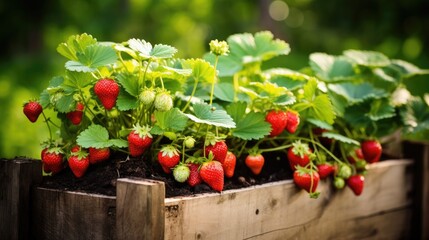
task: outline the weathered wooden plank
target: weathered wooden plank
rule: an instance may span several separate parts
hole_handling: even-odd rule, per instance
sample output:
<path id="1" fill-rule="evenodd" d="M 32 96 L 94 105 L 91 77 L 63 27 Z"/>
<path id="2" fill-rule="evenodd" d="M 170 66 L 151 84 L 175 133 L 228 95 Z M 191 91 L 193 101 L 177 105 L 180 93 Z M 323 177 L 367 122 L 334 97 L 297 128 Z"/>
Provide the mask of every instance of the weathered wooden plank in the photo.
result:
<path id="1" fill-rule="evenodd" d="M 413 234 L 412 239 L 429 239 L 429 143 L 419 142 L 404 141 L 402 149 L 404 157 L 411 158 L 415 160 L 415 165 L 413 171 L 414 175 L 414 179 L 413 179 L 415 191 L 413 196 L 415 201 L 414 206 L 414 211 L 412 223 L 413 228 L 412 231 Z"/>
<path id="2" fill-rule="evenodd" d="M 116 239 L 115 217 L 116 209 L 115 211 L 116 204 L 115 197 L 111 197 L 103 195 L 89 194 L 84 193 L 63 191 L 40 188 L 35 188 L 33 192 L 32 207 L 33 205 L 32 232 L 33 235 L 31 239 L 84 239 L 101 240 Z"/>
<path id="3" fill-rule="evenodd" d="M 164 211 L 165 187 L 163 182 L 143 179 L 118 179 L 117 184 L 117 201 L 116 224 L 118 236 L 118 239 L 143 239 L 160 240 L 164 239 Z"/>
<path id="4" fill-rule="evenodd" d="M 0 160 L 0 235 L 1 239 L 29 239 L 30 217 L 30 190 L 32 185 L 41 182 L 42 178 L 41 162 L 39 161 L 24 159 L 15 159 L 13 160 Z"/>
<path id="5" fill-rule="evenodd" d="M 322 182 L 318 189 L 323 192 L 318 199 L 310 199 L 305 191 L 297 189 L 291 180 L 257 186 L 241 190 L 225 191 L 220 194 L 204 194 L 193 197 L 170 198 L 165 200 L 166 208 L 165 221 L 165 239 L 281 239 L 304 231 L 308 236 L 312 234 L 321 239 L 329 239 L 331 233 L 329 229 L 325 230 L 325 235 L 320 235 L 320 229 L 327 228 L 326 221 L 333 228 L 340 226 L 346 222 L 355 222 L 361 219 L 410 207 L 412 200 L 409 193 L 412 189 L 412 183 L 411 160 L 396 160 L 383 162 L 373 165 L 366 176 L 364 193 L 358 197 L 354 196 L 351 190 L 334 191 L 329 181 Z M 387 219 L 385 224 L 396 224 L 392 221 L 406 221 L 402 219 Z M 374 228 L 386 230 L 382 226 L 375 223 Z M 404 214 L 400 215 L 405 218 L 410 215 Z M 388 233 L 382 232 L 380 236 Z M 404 226 L 404 232 L 408 231 Z"/>

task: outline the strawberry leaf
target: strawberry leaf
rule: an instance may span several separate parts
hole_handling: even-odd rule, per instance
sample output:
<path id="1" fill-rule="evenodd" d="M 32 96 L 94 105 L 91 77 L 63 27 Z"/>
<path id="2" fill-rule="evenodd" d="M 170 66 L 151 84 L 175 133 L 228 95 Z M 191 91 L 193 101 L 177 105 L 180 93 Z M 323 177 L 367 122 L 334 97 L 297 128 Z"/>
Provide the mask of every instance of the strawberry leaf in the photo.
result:
<path id="1" fill-rule="evenodd" d="M 228 113 L 236 123 L 238 122 L 243 118 L 246 113 L 247 106 L 246 102 L 236 102 L 229 104 L 226 108 L 227 113 Z"/>
<path id="2" fill-rule="evenodd" d="M 241 139 L 246 140 L 259 139 L 265 136 L 270 133 L 271 129 L 270 124 L 265 121 L 265 115 L 261 113 L 253 112 L 246 113 L 247 104 L 244 102 L 237 102 L 229 104 L 226 108 L 227 113 L 231 116 L 236 124 L 236 128 L 232 130 L 232 135 Z"/>
<path id="3" fill-rule="evenodd" d="M 192 72 L 189 78 L 189 79 L 192 83 L 195 82 L 211 83 L 214 81 L 215 75 L 215 69 L 210 64 L 210 63 L 201 59 L 190 59 L 182 62 L 182 65 L 184 69 L 192 69 Z"/>
<path id="4" fill-rule="evenodd" d="M 176 48 L 166 45 L 161 44 L 157 44 L 153 48 L 151 43 L 144 41 L 146 40 L 136 39 L 130 39 L 128 42 L 130 48 L 138 53 L 139 56 L 145 59 L 152 58 L 169 58 L 173 57 L 177 50 Z"/>
<path id="5" fill-rule="evenodd" d="M 155 126 L 158 128 L 153 131 L 157 130 L 155 134 L 161 134 L 165 131 L 171 131 L 178 132 L 182 131 L 186 128 L 188 119 L 185 114 L 184 114 L 177 108 L 173 108 L 168 111 L 163 112 L 157 111 L 154 113 L 156 121 Z"/>
<path id="6" fill-rule="evenodd" d="M 138 78 L 135 74 L 125 73 L 119 73 L 117 77 L 118 82 L 123 86 L 126 91 L 126 92 L 135 97 L 137 97 L 139 93 L 139 87 Z"/>
<path id="7" fill-rule="evenodd" d="M 90 125 L 87 129 L 83 131 L 78 135 L 77 140 L 78 145 L 79 145 L 84 148 L 91 148 L 89 147 L 97 148 L 102 148 L 114 146 L 121 148 L 123 147 L 127 147 L 128 145 L 127 141 L 120 139 L 110 139 L 109 141 L 109 134 L 107 129 L 100 125 L 92 124 L 94 125 Z"/>
<path id="8" fill-rule="evenodd" d="M 137 101 L 136 97 L 133 96 L 126 92 L 121 90 L 116 102 L 116 104 L 119 110 L 122 111 L 126 111 L 137 108 Z"/>
<path id="9" fill-rule="evenodd" d="M 310 55 L 310 66 L 316 74 L 320 78 L 325 81 L 330 82 L 347 79 L 351 78 L 355 75 L 352 63 L 347 59 L 343 57 L 337 57 L 333 56 L 323 53 L 314 53 Z"/>
<path id="10" fill-rule="evenodd" d="M 298 103 L 294 105 L 294 109 L 307 118 L 313 118 L 318 119 L 325 122 L 329 124 L 334 124 L 335 115 L 334 108 L 327 94 L 317 94 L 317 82 L 315 79 L 311 79 L 304 87 L 304 92 L 303 97 L 305 98 Z"/>
<path id="11" fill-rule="evenodd" d="M 66 62 L 65 66 L 68 70 L 72 71 L 83 72 L 93 72 L 99 67 L 112 64 L 116 62 L 117 56 L 115 50 L 110 46 L 98 44 L 94 44 L 86 47 L 83 53 L 76 53 L 78 61 L 70 61 Z"/>
<path id="12" fill-rule="evenodd" d="M 357 104 L 366 100 L 367 99 L 376 99 L 381 98 L 386 96 L 388 94 L 384 90 L 375 88 L 369 83 L 365 82 L 358 85 L 352 83 L 332 84 L 328 85 L 328 89 L 341 96 L 345 98 L 349 105 Z"/>
<path id="13" fill-rule="evenodd" d="M 305 120 L 316 126 L 323 129 L 329 130 L 333 130 L 333 126 L 325 122 L 318 119 L 317 119 L 310 118 Z"/>
<path id="14" fill-rule="evenodd" d="M 212 108 L 210 105 L 203 103 L 198 103 L 193 105 L 193 109 L 194 115 L 192 114 L 185 114 L 188 118 L 197 123 L 201 123 L 220 127 L 229 128 L 234 128 L 237 126 L 236 125 L 232 118 L 228 115 L 226 111 L 222 110 L 212 110 Z"/>
<path id="15" fill-rule="evenodd" d="M 232 135 L 236 137 L 240 138 L 244 140 L 260 139 L 269 134 L 271 130 L 271 125 L 265 121 L 265 114 L 258 112 L 249 112 L 242 117 L 236 124 L 236 128 L 232 130 Z"/>
<path id="16" fill-rule="evenodd" d="M 57 48 L 57 52 L 61 54 L 63 56 L 71 60 L 77 61 L 79 59 L 76 55 L 77 52 L 83 52 L 86 47 L 90 45 L 94 44 L 97 42 L 95 38 L 85 33 L 83 34 L 70 36 L 66 42 L 65 43 L 61 43 Z"/>
<path id="17" fill-rule="evenodd" d="M 73 88 L 79 89 L 83 88 L 91 84 L 91 79 L 93 79 L 92 75 L 88 73 L 75 72 L 71 71 L 66 71 L 66 76 L 64 84 L 68 86 L 75 87 Z"/>
<path id="18" fill-rule="evenodd" d="M 347 57 L 359 65 L 361 65 L 369 67 L 381 67 L 386 66 L 390 64 L 390 59 L 381 53 L 373 51 L 350 50 L 347 50 L 343 52 L 343 55 Z"/>
<path id="19" fill-rule="evenodd" d="M 233 84 L 224 82 L 218 84 L 216 84 L 214 90 L 214 96 L 219 99 L 225 101 L 229 102 L 233 102 L 234 100 L 234 89 Z"/>
<path id="20" fill-rule="evenodd" d="M 73 94 L 63 94 L 61 98 L 58 99 L 55 103 L 55 108 L 61 113 L 66 113 L 72 111 L 74 107 L 74 104 L 73 104 L 75 101 L 73 97 Z"/>
<path id="21" fill-rule="evenodd" d="M 334 139 L 341 142 L 349 144 L 353 144 L 359 146 L 360 144 L 359 142 L 355 140 L 342 135 L 337 133 L 329 132 L 323 132 L 322 135 L 322 137 L 325 137 L 330 139 Z"/>
<path id="22" fill-rule="evenodd" d="M 86 148 L 92 147 L 95 148 L 102 148 L 109 147 L 110 145 L 108 139 L 109 141 L 109 136 L 108 131 L 107 129 L 100 125 L 99 125 L 94 124 L 89 126 L 86 130 L 82 131 L 77 138 L 77 142 L 81 147 Z"/>
<path id="23" fill-rule="evenodd" d="M 262 31 L 264 32 L 259 32 L 254 35 L 247 33 L 231 35 L 227 40 L 230 47 L 230 55 L 240 59 L 242 64 L 246 64 L 254 62 L 260 62 L 268 60 L 276 56 L 282 55 L 286 55 L 290 52 L 290 48 L 288 44 L 281 40 L 277 39 L 273 39 L 273 34 L 267 31 Z"/>
<path id="24" fill-rule="evenodd" d="M 389 100 L 385 98 L 384 99 L 380 99 L 372 101 L 371 104 L 370 110 L 367 114 L 368 117 L 373 121 L 377 121 L 382 119 L 394 117 L 396 115 L 395 108 L 391 105 Z"/>

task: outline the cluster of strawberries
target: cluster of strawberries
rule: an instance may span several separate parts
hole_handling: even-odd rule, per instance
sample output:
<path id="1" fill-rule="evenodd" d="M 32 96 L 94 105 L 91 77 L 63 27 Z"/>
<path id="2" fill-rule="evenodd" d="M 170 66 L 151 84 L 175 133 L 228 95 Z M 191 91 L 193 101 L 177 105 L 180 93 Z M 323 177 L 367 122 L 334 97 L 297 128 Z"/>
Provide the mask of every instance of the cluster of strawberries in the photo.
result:
<path id="1" fill-rule="evenodd" d="M 41 155 L 43 166 L 43 170 L 47 173 L 57 173 L 66 167 L 64 160 L 66 157 L 68 165 L 76 177 L 82 177 L 87 170 L 90 164 L 95 164 L 109 159 L 110 155 L 110 149 L 106 147 L 104 148 L 94 148 L 84 149 L 77 145 L 70 148 L 70 152 L 66 155 L 63 149 L 51 143 L 42 150 Z M 100 101 L 107 110 L 111 109 L 115 106 L 117 98 L 119 94 L 119 86 L 113 79 L 100 79 L 94 86 L 94 91 Z M 43 108 L 39 102 L 35 101 L 30 101 L 24 104 L 23 112 L 31 122 L 36 122 L 43 110 Z M 83 116 L 85 107 L 83 103 L 77 102 L 75 110 L 66 114 L 66 117 L 70 120 L 72 124 L 77 125 L 81 123 Z"/>

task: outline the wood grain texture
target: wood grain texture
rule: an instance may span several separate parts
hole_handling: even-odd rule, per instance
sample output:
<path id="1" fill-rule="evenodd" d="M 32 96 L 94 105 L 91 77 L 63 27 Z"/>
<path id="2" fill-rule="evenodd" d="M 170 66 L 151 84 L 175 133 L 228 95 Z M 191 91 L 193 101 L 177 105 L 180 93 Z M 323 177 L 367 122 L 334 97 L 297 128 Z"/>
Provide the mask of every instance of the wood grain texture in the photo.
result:
<path id="1" fill-rule="evenodd" d="M 310 199 L 305 191 L 298 189 L 291 180 L 262 185 L 245 189 L 225 191 L 220 194 L 204 194 L 193 197 L 186 197 L 170 198 L 165 200 L 165 239 L 311 239 L 317 237 L 317 239 L 360 239 L 365 238 L 398 239 L 405 238 L 409 235 L 410 227 L 408 223 L 411 215 L 411 209 L 412 199 L 409 194 L 413 190 L 412 181 L 411 160 L 393 160 L 372 165 L 366 178 L 364 191 L 361 196 L 357 197 L 347 188 L 340 191 L 333 190 L 330 181 L 323 181 L 317 189 L 322 192 L 318 199 Z M 392 226 L 397 226 L 391 234 Z"/>
<path id="2" fill-rule="evenodd" d="M 413 228 L 412 230 L 413 234 L 412 239 L 429 239 L 429 143 L 418 142 L 404 141 L 402 149 L 403 149 L 403 154 L 405 157 L 415 159 L 415 163 L 413 171 L 414 175 L 413 181 L 415 190 L 413 197 L 415 199 L 414 206 L 414 211 L 412 223 Z"/>
<path id="3" fill-rule="evenodd" d="M 80 239 L 103 240 L 116 239 L 115 214 L 116 201 L 114 197 L 99 195 L 55 190 L 40 188 L 35 188 L 33 192 L 32 207 L 33 205 L 32 232 L 33 235 L 31 239 Z"/>
<path id="4" fill-rule="evenodd" d="M 16 159 L 12 160 L 0 160 L 0 239 L 29 239 L 30 219 L 30 191 L 32 185 L 40 183 L 42 179 L 41 163 L 40 161 L 24 159 Z"/>
<path id="5" fill-rule="evenodd" d="M 118 179 L 117 184 L 117 193 L 116 224 L 118 236 L 118 239 L 125 239 L 129 240 L 134 239 L 141 239 L 160 240 L 164 239 L 164 211 L 165 189 L 163 182 L 143 179 Z"/>

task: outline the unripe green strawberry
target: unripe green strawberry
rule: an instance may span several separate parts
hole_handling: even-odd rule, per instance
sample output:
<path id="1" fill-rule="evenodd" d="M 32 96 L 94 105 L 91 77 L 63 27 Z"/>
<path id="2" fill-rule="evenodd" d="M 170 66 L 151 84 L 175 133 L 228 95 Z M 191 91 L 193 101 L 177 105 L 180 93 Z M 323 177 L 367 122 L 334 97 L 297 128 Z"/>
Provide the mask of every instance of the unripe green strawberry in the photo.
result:
<path id="1" fill-rule="evenodd" d="M 168 92 L 161 92 L 156 95 L 154 103 L 155 105 L 155 109 L 162 112 L 170 110 L 173 106 L 173 100 L 171 96 Z"/>
<path id="2" fill-rule="evenodd" d="M 116 101 L 119 94 L 120 89 L 118 84 L 112 79 L 106 79 L 108 78 L 104 79 L 100 79 L 94 86 L 94 91 L 97 96 L 100 100 L 105 109 L 110 110 L 116 105 Z"/>
<path id="3" fill-rule="evenodd" d="M 71 170 L 76 177 L 79 178 L 83 176 L 87 170 L 89 166 L 89 160 L 88 153 L 81 151 L 79 152 L 72 153 L 72 154 L 69 158 L 68 163 Z"/>
<path id="4" fill-rule="evenodd" d="M 195 144 L 195 139 L 193 137 L 187 136 L 189 137 L 185 137 L 184 142 L 184 143 L 187 149 L 188 148 L 193 148 Z"/>
<path id="5" fill-rule="evenodd" d="M 203 181 L 209 185 L 212 189 L 219 192 L 223 190 L 224 182 L 224 173 L 223 168 L 221 163 L 217 161 L 209 161 L 211 162 L 207 162 L 203 163 L 200 169 L 200 175 Z"/>
<path id="6" fill-rule="evenodd" d="M 158 154 L 158 160 L 160 164 L 163 168 L 164 172 L 168 173 L 172 172 L 169 170 L 173 168 L 179 163 L 180 159 L 180 156 L 179 151 L 175 147 L 171 145 L 166 145 L 168 146 L 164 146 Z"/>
<path id="7" fill-rule="evenodd" d="M 155 99 L 156 94 L 155 93 L 154 91 L 149 89 L 144 89 L 139 95 L 139 99 L 143 104 L 144 106 L 148 107 L 152 105 Z"/>
<path id="8" fill-rule="evenodd" d="M 339 189 L 343 189 L 345 186 L 345 181 L 344 179 L 339 177 L 335 177 L 334 180 L 334 184 L 335 188 Z"/>
<path id="9" fill-rule="evenodd" d="M 36 101 L 30 101 L 24 105 L 23 111 L 27 118 L 32 122 L 36 122 L 40 114 L 42 113 L 43 109 L 41 105 Z"/>
<path id="10" fill-rule="evenodd" d="M 342 178 L 347 179 L 352 175 L 352 171 L 351 167 L 345 164 L 342 164 L 339 168 L 338 175 L 337 173 L 338 177 Z"/>
<path id="11" fill-rule="evenodd" d="M 190 170 L 188 166 L 184 164 L 178 164 L 173 170 L 173 175 L 176 181 L 182 183 L 186 181 L 189 178 L 190 174 Z"/>

